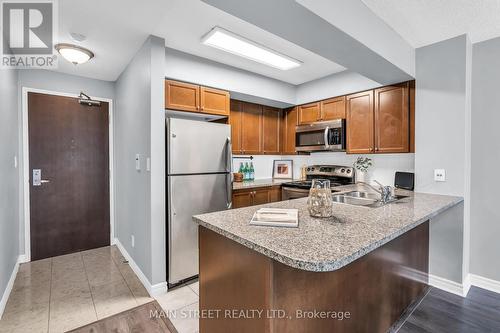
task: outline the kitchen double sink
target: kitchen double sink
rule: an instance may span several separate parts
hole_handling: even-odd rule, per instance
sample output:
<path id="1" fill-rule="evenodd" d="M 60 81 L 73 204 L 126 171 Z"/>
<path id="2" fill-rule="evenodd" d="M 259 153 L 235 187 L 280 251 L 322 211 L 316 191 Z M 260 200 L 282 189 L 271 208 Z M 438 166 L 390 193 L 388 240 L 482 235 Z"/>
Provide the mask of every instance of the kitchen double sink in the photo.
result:
<path id="1" fill-rule="evenodd" d="M 337 194 L 333 194 L 333 201 L 338 203 L 342 203 L 352 205 L 374 208 L 380 207 L 400 200 L 409 197 L 407 196 L 397 195 L 393 196 L 390 200 L 386 202 L 382 202 L 378 193 L 365 192 L 359 191 L 353 191 L 345 193 Z"/>

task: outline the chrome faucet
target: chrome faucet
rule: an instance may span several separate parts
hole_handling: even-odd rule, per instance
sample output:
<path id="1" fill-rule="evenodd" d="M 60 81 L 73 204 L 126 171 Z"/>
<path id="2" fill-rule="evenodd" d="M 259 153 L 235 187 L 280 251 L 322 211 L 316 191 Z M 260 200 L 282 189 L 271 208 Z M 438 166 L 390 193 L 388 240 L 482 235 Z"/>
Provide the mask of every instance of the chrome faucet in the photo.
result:
<path id="1" fill-rule="evenodd" d="M 393 199 L 393 190 L 391 186 L 385 186 L 376 180 L 373 181 L 378 184 L 379 188 L 378 189 L 370 184 L 360 181 L 355 183 L 365 185 L 369 187 L 381 195 L 381 202 L 386 203 Z"/>

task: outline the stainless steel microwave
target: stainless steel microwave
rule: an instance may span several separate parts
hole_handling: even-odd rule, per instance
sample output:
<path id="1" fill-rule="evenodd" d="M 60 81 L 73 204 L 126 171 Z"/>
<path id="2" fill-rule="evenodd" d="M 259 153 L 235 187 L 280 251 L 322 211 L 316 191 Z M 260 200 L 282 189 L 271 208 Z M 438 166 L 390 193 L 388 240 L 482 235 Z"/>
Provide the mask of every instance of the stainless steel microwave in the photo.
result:
<path id="1" fill-rule="evenodd" d="M 344 118 L 331 121 L 320 122 L 304 125 L 300 125 L 296 127 L 296 138 L 295 143 L 296 151 L 301 152 L 333 151 L 345 151 L 346 143 L 346 123 Z"/>

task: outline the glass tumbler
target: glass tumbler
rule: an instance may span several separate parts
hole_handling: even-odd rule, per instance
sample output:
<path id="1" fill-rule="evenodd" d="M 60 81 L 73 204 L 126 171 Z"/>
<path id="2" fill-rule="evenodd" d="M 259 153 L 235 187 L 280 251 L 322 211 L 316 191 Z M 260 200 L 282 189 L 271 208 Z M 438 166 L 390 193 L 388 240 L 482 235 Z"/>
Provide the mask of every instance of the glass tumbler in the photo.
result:
<path id="1" fill-rule="evenodd" d="M 332 194 L 330 186 L 330 181 L 325 179 L 314 179 L 309 193 L 308 202 L 307 200 L 309 214 L 314 217 L 331 217 L 333 214 L 333 203 Z"/>

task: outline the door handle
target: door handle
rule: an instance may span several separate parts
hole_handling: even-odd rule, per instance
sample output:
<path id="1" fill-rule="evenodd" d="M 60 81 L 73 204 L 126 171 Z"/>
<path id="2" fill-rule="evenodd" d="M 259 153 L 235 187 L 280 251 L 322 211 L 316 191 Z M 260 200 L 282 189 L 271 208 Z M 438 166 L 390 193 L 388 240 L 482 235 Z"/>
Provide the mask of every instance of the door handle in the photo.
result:
<path id="1" fill-rule="evenodd" d="M 330 128 L 327 126 L 325 129 L 324 133 L 324 137 L 325 149 L 329 149 L 329 133 Z"/>
<path id="2" fill-rule="evenodd" d="M 50 183 L 50 180 L 41 180 L 40 182 L 43 184 L 44 183 Z"/>
<path id="3" fill-rule="evenodd" d="M 33 169 L 32 174 L 32 185 L 35 186 L 41 186 L 41 185 L 46 183 L 50 183 L 50 180 L 48 180 L 42 179 L 42 174 L 41 169 Z"/>

